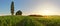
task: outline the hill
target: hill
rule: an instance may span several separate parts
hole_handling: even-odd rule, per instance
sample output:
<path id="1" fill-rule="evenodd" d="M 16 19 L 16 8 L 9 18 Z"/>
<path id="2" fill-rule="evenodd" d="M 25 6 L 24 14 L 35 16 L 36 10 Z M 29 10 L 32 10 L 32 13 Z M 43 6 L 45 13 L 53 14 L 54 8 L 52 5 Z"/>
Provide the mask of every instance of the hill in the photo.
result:
<path id="1" fill-rule="evenodd" d="M 60 26 L 60 16 L 51 16 L 43 17 L 39 17 L 27 16 L 0 16 L 0 26 Z"/>

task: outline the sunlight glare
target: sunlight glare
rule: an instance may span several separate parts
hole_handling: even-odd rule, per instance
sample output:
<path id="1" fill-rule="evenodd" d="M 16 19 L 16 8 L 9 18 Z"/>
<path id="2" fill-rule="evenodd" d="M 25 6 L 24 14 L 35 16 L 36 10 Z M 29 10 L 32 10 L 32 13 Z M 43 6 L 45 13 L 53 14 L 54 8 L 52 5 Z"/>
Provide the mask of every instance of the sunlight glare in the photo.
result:
<path id="1" fill-rule="evenodd" d="M 47 14 L 48 16 L 49 12 L 48 10 L 44 10 L 43 12 L 46 16 Z"/>

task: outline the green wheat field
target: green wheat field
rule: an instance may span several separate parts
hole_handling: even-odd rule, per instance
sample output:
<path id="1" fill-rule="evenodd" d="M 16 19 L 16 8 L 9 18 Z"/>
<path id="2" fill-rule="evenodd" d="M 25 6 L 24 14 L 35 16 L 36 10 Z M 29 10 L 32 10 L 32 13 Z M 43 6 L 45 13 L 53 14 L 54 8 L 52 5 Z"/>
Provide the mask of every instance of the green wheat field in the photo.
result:
<path id="1" fill-rule="evenodd" d="M 0 26 L 60 26 L 60 16 L 48 16 L 44 17 L 46 16 L 42 17 L 38 17 L 28 16 L 0 16 Z"/>

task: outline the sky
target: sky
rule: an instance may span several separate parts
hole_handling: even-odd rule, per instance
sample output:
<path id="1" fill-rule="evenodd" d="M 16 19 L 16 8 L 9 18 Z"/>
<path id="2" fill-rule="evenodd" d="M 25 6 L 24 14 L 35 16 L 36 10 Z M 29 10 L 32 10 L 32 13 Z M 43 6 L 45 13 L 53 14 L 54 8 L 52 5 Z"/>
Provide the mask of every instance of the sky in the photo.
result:
<path id="1" fill-rule="evenodd" d="M 14 1 L 14 5 L 15 11 L 14 10 L 15 14 L 18 10 L 21 10 L 23 13 L 23 15 L 28 15 L 32 14 L 45 15 L 60 15 L 60 0 L 0 0 L 0 15 L 10 15 L 11 13 L 10 12 L 11 2 Z"/>

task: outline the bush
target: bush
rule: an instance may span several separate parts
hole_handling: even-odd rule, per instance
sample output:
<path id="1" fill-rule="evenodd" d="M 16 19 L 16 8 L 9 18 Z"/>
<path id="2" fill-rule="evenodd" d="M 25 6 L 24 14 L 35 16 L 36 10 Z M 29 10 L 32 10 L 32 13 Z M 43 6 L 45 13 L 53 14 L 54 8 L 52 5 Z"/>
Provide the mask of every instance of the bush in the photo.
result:
<path id="1" fill-rule="evenodd" d="M 16 12 L 16 15 L 22 15 L 22 10 L 21 12 L 20 10 Z"/>

